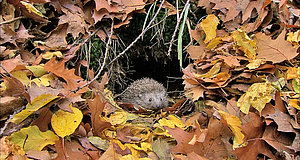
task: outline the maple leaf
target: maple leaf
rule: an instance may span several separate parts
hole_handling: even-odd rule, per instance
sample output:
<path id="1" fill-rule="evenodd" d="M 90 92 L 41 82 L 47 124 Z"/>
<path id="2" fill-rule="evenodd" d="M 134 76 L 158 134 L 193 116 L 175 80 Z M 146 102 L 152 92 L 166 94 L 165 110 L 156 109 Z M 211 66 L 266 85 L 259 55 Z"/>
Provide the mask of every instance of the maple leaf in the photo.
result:
<path id="1" fill-rule="evenodd" d="M 270 102 L 272 98 L 270 95 L 272 93 L 273 89 L 270 83 L 254 83 L 249 87 L 247 92 L 240 97 L 237 103 L 238 106 L 243 113 L 248 114 L 249 112 L 250 106 L 252 106 L 257 110 L 258 110 L 261 115 L 261 112 L 264 107 L 265 107 L 266 103 Z"/>
<path id="2" fill-rule="evenodd" d="M 16 145 L 23 146 L 23 147 L 25 151 L 32 150 L 42 150 L 46 145 L 56 143 L 54 142 L 59 140 L 59 138 L 51 131 L 41 132 L 37 126 L 29 126 L 31 127 L 21 129 L 20 131 L 13 133 L 10 137 L 9 135 L 8 139 L 16 144 Z"/>
<path id="3" fill-rule="evenodd" d="M 260 32 L 256 34 L 255 35 L 255 39 L 257 43 L 257 58 L 263 59 L 267 61 L 272 61 L 273 63 L 277 63 L 281 62 L 285 60 L 290 60 L 298 55 L 297 50 L 297 48 L 294 48 L 290 43 L 285 40 L 285 35 L 286 34 L 282 33 L 276 38 L 278 39 L 272 40 L 273 39 L 269 36 L 266 36 L 266 35 Z"/>

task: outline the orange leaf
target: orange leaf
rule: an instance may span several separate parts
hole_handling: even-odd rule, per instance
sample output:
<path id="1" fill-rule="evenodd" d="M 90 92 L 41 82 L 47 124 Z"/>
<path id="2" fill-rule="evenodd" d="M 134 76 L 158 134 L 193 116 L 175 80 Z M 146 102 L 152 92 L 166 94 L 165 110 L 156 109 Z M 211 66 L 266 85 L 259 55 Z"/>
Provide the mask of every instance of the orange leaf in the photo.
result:
<path id="1" fill-rule="evenodd" d="M 61 61 L 57 61 L 56 62 L 55 57 L 54 57 L 44 65 L 44 68 L 49 71 L 60 77 L 62 77 L 67 83 L 67 85 L 65 85 L 65 88 L 69 90 L 74 90 L 84 85 L 84 82 L 82 78 L 74 74 L 75 73 L 75 69 L 74 68 L 69 70 L 64 67 L 65 60 Z M 82 93 L 86 91 L 86 88 L 84 88 L 80 90 L 76 93 Z"/>

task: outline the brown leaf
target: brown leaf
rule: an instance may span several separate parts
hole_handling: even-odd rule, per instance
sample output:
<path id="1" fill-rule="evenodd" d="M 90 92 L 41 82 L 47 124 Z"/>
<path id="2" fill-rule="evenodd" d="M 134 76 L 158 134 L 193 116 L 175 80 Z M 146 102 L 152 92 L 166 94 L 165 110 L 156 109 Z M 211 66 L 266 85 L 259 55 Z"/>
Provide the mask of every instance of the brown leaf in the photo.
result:
<path id="1" fill-rule="evenodd" d="M 204 97 L 204 91 L 206 91 L 206 89 L 204 89 L 204 88 L 200 86 L 196 86 L 196 87 L 191 88 L 191 92 L 189 92 L 193 94 L 193 101 L 197 101 L 200 97 Z"/>
<path id="2" fill-rule="evenodd" d="M 275 40 L 272 40 L 270 36 L 266 36 L 266 35 L 260 32 L 256 34 L 255 37 L 257 44 L 257 54 L 258 52 L 257 58 L 259 58 L 263 59 L 267 61 L 272 61 L 273 63 L 277 63 L 281 62 L 285 60 L 290 60 L 297 56 L 298 55 L 297 50 L 297 48 L 294 48 L 291 43 L 287 42 L 285 39 L 285 33 L 281 33 Z"/>
<path id="3" fill-rule="evenodd" d="M 278 126 L 278 131 L 287 132 L 295 132 L 295 131 L 292 126 L 291 123 L 291 117 L 289 115 L 282 112 L 275 108 L 275 113 L 273 114 L 271 114 L 265 118 L 270 119 L 271 119 L 275 121 Z"/>
<path id="4" fill-rule="evenodd" d="M 102 114 L 105 104 L 101 99 L 100 95 L 98 94 L 96 94 L 94 99 L 87 100 L 90 112 L 91 112 L 91 117 L 92 127 L 95 135 L 100 135 L 102 131 L 106 128 L 110 127 L 111 125 L 110 123 L 102 121 L 100 117 Z"/>
<path id="5" fill-rule="evenodd" d="M 276 91 L 275 96 L 275 106 L 273 106 L 283 113 L 287 113 L 287 111 L 283 101 L 281 98 L 281 94 L 280 96 L 281 93 L 278 91 Z"/>
<path id="6" fill-rule="evenodd" d="M 5 91 L 6 95 L 14 97 L 22 96 L 25 97 L 28 102 L 31 103 L 30 96 L 25 89 L 25 88 L 22 83 L 23 82 L 21 82 L 17 79 L 13 77 L 4 77 L 4 83 L 6 87 Z"/>
<path id="7" fill-rule="evenodd" d="M 49 33 L 48 37 L 45 42 L 45 45 L 49 47 L 51 49 L 56 50 L 54 49 L 59 49 L 66 48 L 67 46 L 66 35 L 67 37 L 67 29 L 68 25 L 66 24 L 62 24 L 64 25 L 60 25 L 55 29 L 51 32 Z"/>
<path id="8" fill-rule="evenodd" d="M 193 137 L 193 133 L 191 133 L 187 132 L 182 129 L 178 127 L 172 128 L 166 127 L 167 131 L 168 129 L 169 134 L 171 134 L 177 142 L 177 145 L 170 150 L 174 153 L 181 153 L 185 154 L 189 153 L 193 151 L 192 145 L 190 144 L 189 143 Z"/>
<path id="9" fill-rule="evenodd" d="M 78 37 L 80 33 L 84 35 L 88 30 L 88 26 L 85 21 L 85 16 L 81 9 L 80 11 L 82 12 L 74 12 L 76 13 L 71 12 L 66 9 L 64 9 L 64 12 L 65 14 L 59 17 L 59 21 L 58 25 L 67 24 L 68 24 L 67 30 L 67 34 L 72 34 L 74 38 L 76 38 Z"/>
<path id="10" fill-rule="evenodd" d="M 285 151 L 289 153 L 291 153 L 291 152 L 288 148 L 293 142 L 294 138 L 291 133 L 279 132 L 276 130 L 276 126 L 274 125 L 271 125 L 267 126 L 263 135 L 262 139 L 266 141 L 268 144 L 275 148 L 278 152 Z"/>
<path id="11" fill-rule="evenodd" d="M 32 100 L 37 97 L 38 97 L 43 94 L 46 94 L 57 95 L 62 91 L 59 89 L 54 89 L 50 87 L 46 87 L 42 85 L 40 86 L 39 87 L 36 83 L 32 82 L 30 87 L 28 89 L 28 93 L 30 96 L 31 100 Z"/>
<path id="12" fill-rule="evenodd" d="M 2 67 L 0 68 L 0 72 L 3 73 L 7 73 L 1 68 L 3 67 L 4 67 L 6 71 L 10 73 L 11 72 L 17 68 L 18 67 L 19 69 L 22 65 L 22 69 L 27 69 L 25 68 L 27 67 L 23 66 L 22 61 L 20 56 L 17 56 L 17 57 L 13 59 L 9 59 L 1 61 L 1 63 Z"/>
<path id="13" fill-rule="evenodd" d="M 51 159 L 50 155 L 48 151 L 43 151 L 29 150 L 30 151 L 26 151 L 26 156 L 29 158 L 36 159 L 49 160 Z"/>
<path id="14" fill-rule="evenodd" d="M 239 14 L 241 10 L 238 9 L 241 9 L 237 7 L 237 2 L 235 1 L 218 0 L 217 0 L 209 0 L 212 2 L 216 4 L 213 9 L 216 9 L 224 11 L 222 10 L 227 8 L 228 12 L 224 13 L 226 15 L 224 21 L 225 22 L 232 20 Z"/>
<path id="15" fill-rule="evenodd" d="M 223 59 L 225 63 L 231 67 L 240 66 L 239 60 L 238 60 L 236 56 L 230 56 L 232 55 L 227 56 L 221 55 L 217 55 L 214 57 Z"/>
<path id="16" fill-rule="evenodd" d="M 62 77 L 67 83 L 68 84 L 64 84 L 65 89 L 70 91 L 73 90 L 77 89 L 79 87 L 83 86 L 85 83 L 82 78 L 74 74 L 75 70 L 74 68 L 69 70 L 64 68 L 66 67 L 64 66 L 65 62 L 64 60 L 60 61 L 56 61 L 54 56 L 53 58 L 44 65 L 44 68 L 48 71 L 53 73 L 57 76 Z M 82 93 L 86 91 L 87 87 L 84 88 L 77 91 L 77 94 Z"/>
<path id="17" fill-rule="evenodd" d="M 48 125 L 50 124 L 53 113 L 52 112 L 50 109 L 50 106 L 46 106 L 48 107 L 45 107 L 41 109 L 40 109 L 38 118 L 34 120 L 31 124 L 33 126 L 35 125 L 39 127 L 39 129 L 43 132 L 47 132 L 45 131 L 49 130 L 49 129 Z"/>
<path id="18" fill-rule="evenodd" d="M 269 149 L 269 147 L 266 142 L 259 140 L 256 140 L 248 142 L 247 146 L 235 149 L 233 152 L 238 158 L 240 160 L 257 160 L 257 156 L 260 154 L 267 156 L 272 159 L 276 159 L 276 158 Z"/>
<path id="19" fill-rule="evenodd" d="M 187 159 L 190 160 L 208 160 L 208 159 L 195 153 L 196 152 L 192 152 L 187 154 Z"/>
<path id="20" fill-rule="evenodd" d="M 30 38 L 31 38 L 35 37 L 33 35 L 29 35 L 28 32 L 28 30 L 24 27 L 25 26 L 21 23 L 19 28 L 17 32 L 16 31 L 16 36 L 14 36 L 14 40 L 19 41 L 17 42 L 23 43 Z"/>
<path id="21" fill-rule="evenodd" d="M 191 59 L 202 59 L 205 55 L 205 47 L 204 45 L 196 46 L 191 45 L 191 47 L 190 45 L 187 49 L 188 54 L 189 53 Z"/>
<path id="22" fill-rule="evenodd" d="M 89 158 L 87 154 L 86 154 L 84 149 L 79 143 L 79 142 L 74 140 L 70 142 L 68 141 L 64 141 L 64 148 L 62 145 L 61 138 L 60 141 L 56 141 L 55 146 L 57 154 L 57 157 L 53 159 L 56 160 L 66 160 L 73 159 L 88 160 Z"/>

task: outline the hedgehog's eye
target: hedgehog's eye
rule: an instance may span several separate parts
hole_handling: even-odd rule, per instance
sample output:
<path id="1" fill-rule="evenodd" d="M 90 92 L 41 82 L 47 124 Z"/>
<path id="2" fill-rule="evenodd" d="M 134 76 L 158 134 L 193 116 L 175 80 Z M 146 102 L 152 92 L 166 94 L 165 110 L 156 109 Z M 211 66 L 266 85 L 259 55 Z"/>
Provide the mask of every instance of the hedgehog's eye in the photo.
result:
<path id="1" fill-rule="evenodd" d="M 162 101 L 162 98 L 160 98 L 160 101 Z"/>
<path id="2" fill-rule="evenodd" d="M 149 102 L 153 101 L 152 100 L 152 98 L 149 98 Z"/>

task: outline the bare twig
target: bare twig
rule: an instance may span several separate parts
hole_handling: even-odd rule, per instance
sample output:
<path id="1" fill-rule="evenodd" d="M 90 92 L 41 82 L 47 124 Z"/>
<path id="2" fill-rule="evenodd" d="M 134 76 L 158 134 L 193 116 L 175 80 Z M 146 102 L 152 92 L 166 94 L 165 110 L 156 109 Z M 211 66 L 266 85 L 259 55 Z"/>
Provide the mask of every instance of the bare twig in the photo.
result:
<path id="1" fill-rule="evenodd" d="M 147 26 L 134 41 L 124 50 L 109 63 L 109 65 L 113 63 L 115 61 L 120 57 L 126 53 L 126 51 L 127 51 L 142 37 L 146 31 L 150 29 L 152 27 L 150 27 L 153 22 L 159 13 L 165 1 L 166 0 L 162 0 L 162 1 L 156 13 L 151 20 Z"/>
<path id="2" fill-rule="evenodd" d="M 114 21 L 112 21 L 110 34 L 109 37 L 107 44 L 106 43 L 105 56 L 103 62 L 100 69 L 94 78 L 90 81 L 84 85 L 80 87 L 78 87 L 76 91 L 77 91 L 89 85 L 99 77 L 106 64 L 106 62 L 108 55 L 109 50 L 112 36 L 113 33 Z"/>
<path id="3" fill-rule="evenodd" d="M 168 54 L 166 55 L 170 56 L 170 55 L 172 48 L 173 43 L 178 29 L 182 18 L 183 18 L 184 12 L 182 12 L 180 15 L 179 19 L 177 19 L 177 23 L 173 34 L 172 37 L 171 42 L 170 40 L 170 45 L 168 50 Z M 182 11 L 186 11 L 185 10 L 186 8 L 190 1 L 191 0 L 188 0 L 185 5 Z M 179 10 L 177 7 L 177 12 Z M 184 21 L 183 23 L 185 23 Z"/>
<path id="4" fill-rule="evenodd" d="M 3 67 L 0 63 L 0 67 L 11 77 L 14 77 Z"/>
<path id="5" fill-rule="evenodd" d="M 17 17 L 10 20 L 5 21 L 1 22 L 0 21 L 0 26 L 6 24 L 8 24 L 21 19 L 26 17 L 20 16 L 22 17 Z"/>

